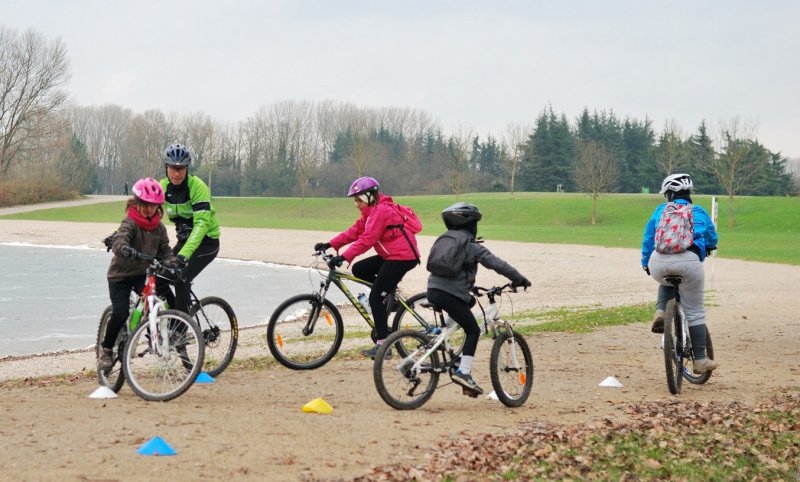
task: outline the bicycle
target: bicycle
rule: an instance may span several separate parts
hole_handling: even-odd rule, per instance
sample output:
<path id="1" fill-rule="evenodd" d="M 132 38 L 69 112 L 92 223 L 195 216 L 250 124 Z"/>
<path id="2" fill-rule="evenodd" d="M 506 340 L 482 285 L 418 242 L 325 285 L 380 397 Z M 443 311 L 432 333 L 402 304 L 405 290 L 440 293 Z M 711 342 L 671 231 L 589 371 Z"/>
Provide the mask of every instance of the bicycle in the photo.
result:
<path id="1" fill-rule="evenodd" d="M 694 358 L 688 324 L 680 300 L 679 286 L 683 280 L 682 276 L 674 275 L 664 276 L 664 280 L 674 287 L 674 297 L 667 302 L 664 322 L 663 347 L 667 382 L 670 393 L 677 396 L 681 391 L 683 378 L 694 384 L 704 384 L 711 378 L 711 372 L 707 372 L 697 375 L 693 373 Z M 711 336 L 706 326 L 706 356 L 713 360 L 713 348 Z"/>
<path id="2" fill-rule="evenodd" d="M 439 378 L 442 373 L 452 374 L 457 368 L 460 358 L 450 345 L 449 338 L 459 324 L 447 321 L 440 307 L 430 306 L 436 314 L 438 329 L 427 333 L 411 330 L 398 331 L 390 335 L 380 347 L 376 355 L 373 370 L 373 379 L 380 397 L 389 405 L 398 410 L 409 410 L 419 408 L 431 398 L 438 385 Z M 472 291 L 477 298 L 484 319 L 484 333 L 490 333 L 494 340 L 491 350 L 489 368 L 492 386 L 499 400 L 508 407 L 518 407 L 525 403 L 531 393 L 534 371 L 531 351 L 524 337 L 514 331 L 510 322 L 499 318 L 499 305 L 496 300 L 504 293 L 517 291 L 509 284 L 490 288 L 474 287 Z M 398 360 L 384 358 L 387 352 L 398 346 L 412 348 L 407 355 Z M 463 393 L 474 398 L 479 394 L 463 386 Z M 480 297 L 486 295 L 489 302 L 485 308 L 480 302 Z"/>
<path id="3" fill-rule="evenodd" d="M 317 259 L 321 257 L 328 270 L 317 270 L 324 278 L 317 289 L 310 293 L 293 296 L 278 306 L 271 315 L 267 329 L 267 341 L 270 352 L 279 363 L 291 369 L 306 370 L 319 368 L 332 359 L 340 348 L 344 335 L 344 323 L 339 309 L 326 297 L 332 284 L 336 286 L 371 328 L 371 337 L 374 343 L 377 337 L 373 319 L 367 309 L 347 287 L 344 281 L 353 281 L 371 290 L 373 284 L 338 269 L 330 263 L 334 256 L 318 250 L 313 256 Z M 395 292 L 387 295 L 386 304 L 387 312 L 396 311 L 390 330 L 411 329 L 424 333 L 433 329 L 436 325 L 433 310 L 423 308 L 423 302 L 428 301 L 424 292 L 405 298 Z M 462 347 L 465 339 L 462 329 L 458 347 Z M 459 338 L 456 334 L 453 341 L 458 342 Z M 401 355 L 407 352 L 400 351 Z"/>
<path id="4" fill-rule="evenodd" d="M 164 301 L 156 295 L 156 277 L 170 280 L 174 274 L 174 270 L 161 264 L 155 257 L 139 254 L 139 258 L 150 262 L 146 272 L 146 280 L 141 295 L 131 294 L 136 303 L 112 348 L 112 366 L 107 369 L 98 368 L 99 382 L 118 393 L 127 378 L 132 390 L 143 399 L 150 401 L 167 401 L 178 397 L 191 387 L 202 369 L 205 344 L 199 327 L 181 311 L 167 309 Z M 103 313 L 97 334 L 96 355 L 99 355 L 111 315 L 110 306 Z"/>
<path id="5" fill-rule="evenodd" d="M 233 359 L 238 343 L 238 322 L 234 311 L 230 304 L 222 298 L 211 296 L 199 299 L 194 290 L 190 289 L 191 304 L 188 314 L 190 318 L 194 320 L 202 332 L 205 345 L 203 371 L 215 379 L 226 369 Z M 101 326 L 110 319 L 112 308 L 110 304 L 101 315 Z M 103 240 L 108 252 L 111 250 L 115 232 Z M 132 313 L 138 301 L 138 296 L 132 292 L 130 308 Z M 113 384 L 117 387 L 115 391 L 120 389 L 125 380 Z M 102 339 L 98 339 L 98 344 Z"/>

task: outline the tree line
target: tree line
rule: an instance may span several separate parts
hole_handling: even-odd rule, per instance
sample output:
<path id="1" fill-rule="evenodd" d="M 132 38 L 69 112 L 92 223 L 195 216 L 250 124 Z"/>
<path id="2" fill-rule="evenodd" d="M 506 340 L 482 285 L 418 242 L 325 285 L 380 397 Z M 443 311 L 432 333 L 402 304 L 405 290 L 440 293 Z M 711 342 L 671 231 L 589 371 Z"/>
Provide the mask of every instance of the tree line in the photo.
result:
<path id="1" fill-rule="evenodd" d="M 396 194 L 460 193 L 478 191 L 548 191 L 586 192 L 595 200 L 603 193 L 657 192 L 665 174 L 683 171 L 692 173 L 698 193 L 734 195 L 795 195 L 798 189 L 786 167 L 788 159 L 758 142 L 755 124 L 737 118 L 718 121 L 713 126 L 703 121 L 688 135 L 672 120 L 657 132 L 651 119 L 622 118 L 611 110 L 585 110 L 572 119 L 548 106 L 533 116 L 530 125 L 510 124 L 501 135 L 481 135 L 464 126 L 447 134 L 428 112 L 400 107 L 368 107 L 337 101 L 282 101 L 259 107 L 248 119 L 232 123 L 220 122 L 198 111 L 187 115 L 166 114 L 157 109 L 137 113 L 120 105 L 84 106 L 67 105 L 65 86 L 70 76 L 66 49 L 60 40 L 50 41 L 33 31 L 20 32 L 0 27 L 0 180 L 36 175 L 86 193 L 120 194 L 125 183 L 146 176 L 163 176 L 162 150 L 175 140 L 187 145 L 193 153 L 193 173 L 207 181 L 215 195 L 248 196 L 342 196 L 352 178 L 369 174 L 379 179 L 386 190 Z"/>

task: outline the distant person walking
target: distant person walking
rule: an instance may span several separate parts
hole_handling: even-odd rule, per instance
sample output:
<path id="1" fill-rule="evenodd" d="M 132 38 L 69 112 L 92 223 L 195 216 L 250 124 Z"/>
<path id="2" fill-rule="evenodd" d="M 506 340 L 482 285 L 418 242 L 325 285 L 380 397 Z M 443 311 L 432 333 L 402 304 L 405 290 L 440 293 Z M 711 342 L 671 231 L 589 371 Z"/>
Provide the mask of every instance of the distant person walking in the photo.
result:
<path id="1" fill-rule="evenodd" d="M 191 162 L 191 154 L 187 147 L 175 142 L 164 150 L 163 157 L 167 177 L 161 180 L 166 199 L 164 206 L 168 217 L 175 224 L 177 241 L 172 251 L 177 257 L 179 266 L 184 273 L 184 281 L 175 281 L 176 301 L 175 308 L 188 313 L 190 298 L 190 283 L 203 269 L 215 259 L 219 251 L 220 228 L 216 218 L 209 188 L 199 177 L 189 174 L 188 169 Z"/>
<path id="2" fill-rule="evenodd" d="M 127 196 L 128 194 L 128 190 L 129 188 L 127 180 L 124 185 L 124 195 Z"/>

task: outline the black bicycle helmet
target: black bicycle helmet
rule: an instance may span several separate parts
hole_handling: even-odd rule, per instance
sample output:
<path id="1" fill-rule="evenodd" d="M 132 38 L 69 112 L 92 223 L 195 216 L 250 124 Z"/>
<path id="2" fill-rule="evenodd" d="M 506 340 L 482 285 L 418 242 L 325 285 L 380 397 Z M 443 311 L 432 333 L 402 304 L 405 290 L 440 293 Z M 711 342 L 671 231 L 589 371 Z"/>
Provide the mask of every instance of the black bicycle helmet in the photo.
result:
<path id="1" fill-rule="evenodd" d="M 442 210 L 442 216 L 445 226 L 449 229 L 456 229 L 471 223 L 476 223 L 481 220 L 482 214 L 477 207 L 471 204 L 463 202 L 458 202 Z"/>
<path id="2" fill-rule="evenodd" d="M 187 147 L 178 143 L 174 143 L 165 149 L 163 156 L 163 159 L 166 165 L 171 166 L 189 166 L 191 162 L 191 155 Z"/>

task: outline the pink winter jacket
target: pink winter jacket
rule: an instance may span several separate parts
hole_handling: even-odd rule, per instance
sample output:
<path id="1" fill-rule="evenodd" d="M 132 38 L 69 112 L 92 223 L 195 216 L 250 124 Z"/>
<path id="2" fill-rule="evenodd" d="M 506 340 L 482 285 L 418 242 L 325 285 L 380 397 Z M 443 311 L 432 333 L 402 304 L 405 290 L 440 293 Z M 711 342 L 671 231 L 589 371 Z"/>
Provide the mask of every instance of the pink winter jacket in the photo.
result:
<path id="1" fill-rule="evenodd" d="M 368 206 L 361 209 L 361 217 L 348 229 L 330 240 L 331 246 L 338 252 L 343 246 L 352 243 L 350 247 L 341 254 L 350 264 L 357 257 L 374 247 L 377 254 L 386 260 L 417 260 L 415 252 L 419 252 L 415 235 L 409 229 L 404 230 L 413 245 L 413 249 L 404 235 L 398 228 L 387 229 L 387 226 L 402 224 L 402 217 L 390 196 L 379 194 L 378 201 L 375 206 Z"/>

